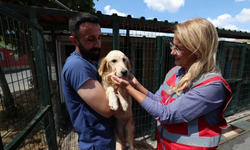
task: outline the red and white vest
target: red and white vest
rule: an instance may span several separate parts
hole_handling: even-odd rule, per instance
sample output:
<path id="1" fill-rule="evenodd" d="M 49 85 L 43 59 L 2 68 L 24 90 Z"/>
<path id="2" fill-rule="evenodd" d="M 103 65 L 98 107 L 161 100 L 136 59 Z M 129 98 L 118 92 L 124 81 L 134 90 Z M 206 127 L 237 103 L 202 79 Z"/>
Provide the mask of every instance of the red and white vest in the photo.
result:
<path id="1" fill-rule="evenodd" d="M 156 131 L 157 139 L 157 150 L 212 150 L 217 148 L 220 140 L 221 133 L 221 129 L 227 127 L 227 123 L 224 117 L 225 109 L 232 97 L 231 89 L 226 81 L 216 73 L 208 73 L 205 75 L 201 76 L 196 80 L 188 85 L 183 91 L 180 91 L 180 94 L 187 92 L 193 88 L 200 87 L 213 82 L 222 82 L 228 91 L 226 102 L 224 103 L 224 107 L 223 111 L 220 115 L 220 120 L 217 126 L 212 126 L 208 124 L 205 120 L 203 116 L 199 117 L 192 121 L 187 123 L 171 124 L 163 124 L 157 121 L 157 133 Z M 166 76 L 162 89 L 161 94 L 161 99 L 160 103 L 167 105 L 172 102 L 176 100 L 179 96 L 173 92 L 171 95 L 168 92 L 171 86 L 175 86 L 176 78 L 175 74 L 181 67 L 175 67 L 169 71 L 169 72 Z"/>

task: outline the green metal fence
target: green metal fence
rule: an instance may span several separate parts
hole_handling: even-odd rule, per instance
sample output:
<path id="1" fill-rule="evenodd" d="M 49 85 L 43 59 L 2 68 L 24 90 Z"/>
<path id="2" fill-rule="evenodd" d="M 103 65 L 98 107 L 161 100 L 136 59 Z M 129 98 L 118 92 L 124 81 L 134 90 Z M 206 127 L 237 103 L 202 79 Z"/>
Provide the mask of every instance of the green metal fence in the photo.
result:
<path id="1" fill-rule="evenodd" d="M 157 42 L 156 37 L 162 33 L 158 33 L 159 29 L 156 25 L 135 24 L 131 26 L 128 22 L 119 22 L 119 26 L 114 26 L 117 27 L 113 29 L 113 33 L 119 33 L 119 38 L 113 36 L 113 49 L 119 49 L 127 55 L 130 60 L 131 66 L 131 71 L 133 75 L 135 75 L 139 82 L 143 85 L 150 91 L 154 92 L 160 87 L 154 83 L 158 82 L 159 76 L 158 78 L 159 72 L 157 72 L 160 66 L 158 61 L 156 62 L 160 57 L 157 50 Z M 134 99 L 132 106 L 133 113 L 133 117 L 135 124 L 135 130 L 134 128 L 135 133 L 134 135 L 136 138 L 139 137 L 152 134 L 152 132 L 154 136 L 156 122 Z M 153 30 L 156 32 L 146 32 L 146 30 Z M 122 28 L 119 31 L 118 28 Z M 114 43 L 119 43 L 115 45 Z"/>
<path id="2" fill-rule="evenodd" d="M 223 41 L 220 41 L 219 46 L 219 52 L 218 50 L 217 60 L 221 69 L 223 77 L 224 77 L 229 84 L 231 88 L 233 93 L 233 97 L 226 110 L 225 116 L 226 114 L 226 116 L 234 114 L 245 110 L 249 110 L 250 108 L 250 94 L 248 93 L 250 89 L 250 72 L 249 68 L 250 64 L 250 49 L 248 44 L 244 43 L 239 43 Z"/>
<path id="3" fill-rule="evenodd" d="M 168 49 L 168 51 L 170 46 L 166 47 L 165 40 L 171 40 L 172 42 L 172 37 L 166 37 L 168 34 L 160 32 L 161 27 L 153 23 L 143 22 L 140 20 L 137 21 L 119 20 L 119 22 L 113 22 L 114 26 L 113 31 L 113 49 L 119 49 L 127 55 L 130 60 L 131 66 L 131 71 L 133 75 L 135 75 L 139 82 L 146 88 L 153 93 L 157 91 L 163 81 L 167 69 L 165 63 L 173 59 L 166 59 L 165 55 L 170 58 L 169 53 L 165 50 Z M 155 136 L 156 126 L 156 120 L 151 117 L 134 99 L 132 106 L 133 113 L 133 117 L 135 124 L 135 137 L 139 137 L 147 135 L 151 136 L 154 140 Z"/>
<path id="4" fill-rule="evenodd" d="M 48 70 L 45 53 L 43 31 L 41 27 L 37 25 L 36 15 L 32 13 L 30 17 L 33 22 L 10 9 L 0 4 L 0 37 L 1 41 L 0 54 L 0 100 L 0 130 L 1 134 L 0 139 L 0 150 L 17 149 L 57 149 L 55 127 L 51 102 L 50 87 L 48 77 Z"/>
<path id="5" fill-rule="evenodd" d="M 161 65 L 162 68 L 160 74 L 161 74 L 160 77 L 160 82 L 164 82 L 163 81 L 165 78 L 166 73 L 172 68 L 175 66 L 175 62 L 174 60 L 175 58 L 170 54 L 172 50 L 171 50 L 170 46 L 170 42 L 173 42 L 173 35 L 172 37 L 166 36 L 161 36 L 157 37 L 158 44 L 157 42 L 158 51 L 162 51 L 160 55 L 161 57 L 161 62 L 164 62 Z"/>
<path id="6" fill-rule="evenodd" d="M 59 101 L 61 93 L 57 91 L 60 88 L 58 82 L 58 72 L 56 55 L 55 34 L 51 30 L 52 41 L 44 43 L 42 28 L 37 25 L 37 12 L 49 15 L 55 14 L 59 16 L 50 17 L 55 18 L 62 15 L 64 20 L 78 12 L 64 12 L 61 10 L 48 10 L 32 7 L 32 12 L 29 12 L 29 20 L 0 4 L 0 32 L 1 44 L 0 59 L 0 82 L 1 86 L 0 97 L 0 129 L 1 133 L 0 144 L 0 150 L 5 149 L 57 149 L 56 138 L 65 120 L 65 114 L 60 114 L 65 107 Z M 98 13 L 96 15 L 101 19 L 102 27 L 112 29 L 113 49 L 119 49 L 125 53 L 130 59 L 132 68 L 132 72 L 143 85 L 150 91 L 155 92 L 163 81 L 166 73 L 174 66 L 174 58 L 170 54 L 169 42 L 174 38 L 164 32 L 172 32 L 171 27 L 176 23 L 171 23 L 154 20 L 145 20 L 145 18 L 119 17 L 116 15 L 109 16 Z M 250 89 L 250 50 L 249 44 L 241 43 L 237 43 L 221 41 L 218 49 L 217 60 L 222 72 L 223 76 L 231 86 L 233 93 L 233 98 L 226 111 L 226 116 L 231 115 L 240 111 L 249 110 L 250 95 L 247 93 Z M 135 137 L 150 135 L 155 138 L 156 121 L 137 103 L 133 100 L 133 116 L 135 123 Z M 218 29 L 219 35 L 226 35 L 249 38 L 249 34 L 235 32 L 235 33 Z M 24 13 L 28 13 L 26 9 L 20 9 L 28 6 L 21 6 L 18 10 Z M 28 63 L 24 65 L 17 64 L 17 60 Z M 11 55 L 7 54 L 8 49 L 12 50 Z M 4 57 L 8 55 L 14 57 Z M 9 65 L 14 63 L 14 67 Z"/>
<path id="7" fill-rule="evenodd" d="M 250 109 L 250 93 L 249 95 L 250 87 L 250 45 L 246 43 L 240 43 L 224 41 L 220 41 L 219 43 L 217 55 L 217 62 L 221 70 L 222 75 L 226 80 L 228 82 L 233 93 L 233 97 L 226 110 L 225 115 L 227 116 Z M 169 54 L 171 50 L 169 44 L 173 39 L 173 37 L 159 36 L 157 39 L 157 45 L 158 61 L 163 63 L 159 63 L 160 67 L 154 70 L 159 73 L 159 79 L 155 83 L 158 87 L 164 79 L 165 74 L 174 66 L 174 57 Z"/>
<path id="8" fill-rule="evenodd" d="M 155 92 L 160 86 L 164 79 L 167 72 L 174 66 L 174 58 L 170 54 L 171 51 L 169 42 L 173 41 L 173 37 L 163 33 L 160 33 L 160 27 L 153 24 L 142 23 L 136 24 L 129 22 L 125 22 L 119 21 L 119 23 L 115 24 L 113 30 L 113 48 L 122 50 L 130 59 L 132 68 L 132 72 L 142 84 L 150 91 Z M 238 43 L 234 42 L 220 41 L 218 46 L 217 61 L 223 76 L 229 84 L 232 89 L 233 94 L 233 98 L 226 110 L 226 116 L 231 115 L 244 110 L 249 110 L 250 104 L 250 95 L 246 93 L 250 90 L 250 79 L 249 68 L 250 64 L 249 49 L 249 45 L 245 43 Z M 154 138 L 156 126 L 156 121 L 137 103 L 133 100 L 133 112 L 135 124 L 135 137 L 138 137 L 142 135 L 150 135 Z M 147 32 L 152 31 L 154 32 Z"/>

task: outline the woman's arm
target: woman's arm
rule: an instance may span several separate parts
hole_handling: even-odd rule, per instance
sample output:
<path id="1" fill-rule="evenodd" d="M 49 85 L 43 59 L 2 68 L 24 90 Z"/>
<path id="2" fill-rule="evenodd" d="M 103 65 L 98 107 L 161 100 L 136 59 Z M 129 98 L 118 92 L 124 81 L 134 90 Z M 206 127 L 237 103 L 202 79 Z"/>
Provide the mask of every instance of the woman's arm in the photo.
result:
<path id="1" fill-rule="evenodd" d="M 148 96 L 143 93 L 137 90 L 130 85 L 129 84 L 126 88 L 127 92 L 140 104 L 141 104 L 143 100 Z"/>
<path id="2" fill-rule="evenodd" d="M 159 89 L 156 93 L 157 94 L 153 94 L 146 89 L 146 88 L 141 85 L 135 77 L 130 74 L 127 81 L 121 78 L 116 77 L 118 76 L 113 75 L 111 79 L 113 80 L 113 82 L 121 88 L 122 88 L 126 89 L 129 94 L 139 103 L 141 104 L 141 103 L 147 96 L 153 100 L 159 102 L 161 99 L 160 90 L 161 92 L 162 85 Z"/>
<path id="3" fill-rule="evenodd" d="M 128 75 L 128 80 L 131 85 L 140 92 L 144 94 L 145 95 L 147 95 L 148 91 L 146 88 L 141 85 L 135 77 L 131 74 Z"/>
<path id="4" fill-rule="evenodd" d="M 199 117 L 200 116 L 208 114 L 215 110 L 221 112 L 221 107 L 224 103 L 226 99 L 227 91 L 222 82 L 215 82 L 203 87 L 196 88 L 182 95 L 174 101 L 168 104 L 169 105 L 160 104 L 159 102 L 155 102 L 147 98 L 141 103 L 141 106 L 151 115 L 156 119 L 165 124 L 171 124 L 191 121 Z M 219 115 L 216 115 L 218 118 L 215 118 L 215 121 L 219 119 Z"/>
<path id="5" fill-rule="evenodd" d="M 162 84 L 158 90 L 157 90 L 155 94 L 154 94 L 149 91 L 148 90 L 147 97 L 148 97 L 155 101 L 159 102 L 161 100 L 161 96 L 162 86 Z"/>
<path id="6" fill-rule="evenodd" d="M 146 97 L 147 93 L 147 92 L 145 88 L 135 79 L 135 77 L 132 78 L 131 73 L 128 77 L 128 81 L 118 77 L 116 75 L 112 75 L 112 77 L 111 78 L 114 83 L 114 84 L 127 91 L 137 102 L 141 104 L 141 103 L 147 96 Z M 139 90 L 136 90 L 137 89 Z"/>
<path id="7" fill-rule="evenodd" d="M 158 101 L 153 100 L 149 97 L 133 88 L 128 81 L 119 78 L 113 75 L 113 82 L 122 88 L 126 89 L 131 96 L 139 103 L 140 103 L 143 108 L 152 116 L 156 119 L 165 124 L 173 124 L 177 123 L 188 122 L 199 117 L 200 116 L 205 115 L 216 109 L 218 109 L 224 104 L 226 97 L 227 92 L 224 86 L 221 82 L 215 82 L 208 85 L 196 88 L 184 94 L 174 101 L 166 105 L 163 104 Z M 222 110 L 217 110 L 220 111 Z"/>

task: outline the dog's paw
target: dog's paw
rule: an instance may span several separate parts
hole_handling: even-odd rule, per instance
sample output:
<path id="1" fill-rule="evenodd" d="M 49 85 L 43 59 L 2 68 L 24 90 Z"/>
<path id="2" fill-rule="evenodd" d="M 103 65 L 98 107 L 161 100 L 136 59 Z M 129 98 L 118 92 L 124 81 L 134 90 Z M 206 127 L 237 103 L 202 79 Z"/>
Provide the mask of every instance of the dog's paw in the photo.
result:
<path id="1" fill-rule="evenodd" d="M 109 105 L 111 110 L 115 110 L 116 111 L 117 110 L 119 106 L 118 105 L 117 98 L 115 94 L 113 96 L 112 93 L 109 97 Z"/>
<path id="2" fill-rule="evenodd" d="M 116 111 L 118 108 L 118 104 L 116 103 L 115 105 L 115 103 L 110 101 L 109 103 L 110 109 Z"/>
<path id="3" fill-rule="evenodd" d="M 128 105 L 129 104 L 125 101 L 121 102 L 121 103 L 123 111 L 127 111 Z"/>

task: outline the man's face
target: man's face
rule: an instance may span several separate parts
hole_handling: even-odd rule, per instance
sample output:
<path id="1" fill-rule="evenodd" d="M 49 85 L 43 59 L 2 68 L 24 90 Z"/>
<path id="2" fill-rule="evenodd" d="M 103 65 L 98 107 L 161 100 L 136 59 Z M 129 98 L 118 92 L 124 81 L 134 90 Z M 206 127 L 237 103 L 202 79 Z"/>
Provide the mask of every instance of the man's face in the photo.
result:
<path id="1" fill-rule="evenodd" d="M 97 61 L 99 59 L 100 55 L 100 50 L 102 49 L 98 48 L 92 48 L 89 50 L 86 49 L 81 43 L 80 41 L 78 46 L 81 54 L 83 56 L 85 56 L 83 57 L 92 61 Z"/>
<path id="2" fill-rule="evenodd" d="M 78 47 L 81 54 L 83 56 L 87 59 L 94 61 L 98 60 L 100 56 L 101 44 L 101 30 L 99 25 L 98 24 L 90 23 L 84 23 L 80 26 L 79 31 L 79 40 L 77 40 L 78 42 Z"/>

